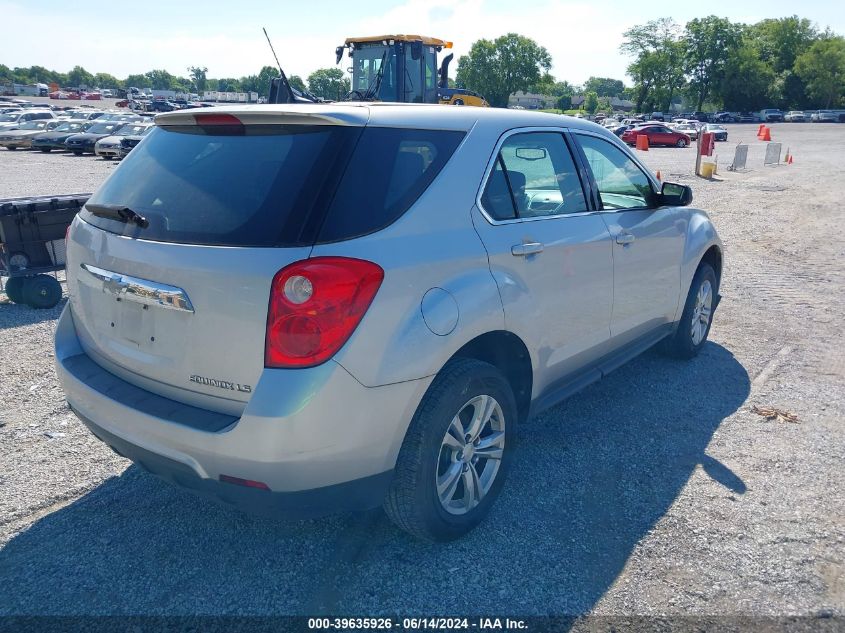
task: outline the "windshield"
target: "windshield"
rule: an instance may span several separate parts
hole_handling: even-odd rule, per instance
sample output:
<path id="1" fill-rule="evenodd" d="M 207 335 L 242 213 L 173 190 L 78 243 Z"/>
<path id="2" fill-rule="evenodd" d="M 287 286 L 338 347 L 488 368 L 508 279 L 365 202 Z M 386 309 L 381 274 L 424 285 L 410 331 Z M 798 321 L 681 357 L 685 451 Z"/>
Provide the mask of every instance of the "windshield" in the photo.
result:
<path id="1" fill-rule="evenodd" d="M 150 126 L 141 124 L 136 125 L 128 124 L 122 128 L 114 133 L 115 136 L 119 136 L 140 135 Z"/>
<path id="2" fill-rule="evenodd" d="M 16 122 L 21 115 L 20 113 L 9 113 L 7 114 L 0 115 L 0 122 Z"/>
<path id="3" fill-rule="evenodd" d="M 98 123 L 91 126 L 87 131 L 88 133 L 95 134 L 108 134 L 118 129 L 122 126 L 122 122 L 106 122 L 102 123 Z"/>
<path id="4" fill-rule="evenodd" d="M 41 121 L 31 121 L 23 124 L 19 129 L 24 130 L 33 130 L 42 129 L 46 126 L 47 122 L 43 120 Z"/>
<path id="5" fill-rule="evenodd" d="M 352 90 L 357 91 L 363 97 L 369 89 L 374 89 L 377 76 L 384 60 L 385 68 L 380 82 L 378 94 L 373 97 L 383 101 L 397 101 L 398 92 L 396 82 L 397 77 L 396 66 L 396 46 L 386 47 L 380 44 L 361 44 L 354 50 L 353 66 Z"/>
<path id="6" fill-rule="evenodd" d="M 79 131 L 83 129 L 83 123 L 71 123 L 67 122 L 61 124 L 54 129 L 55 132 L 74 132 Z"/>

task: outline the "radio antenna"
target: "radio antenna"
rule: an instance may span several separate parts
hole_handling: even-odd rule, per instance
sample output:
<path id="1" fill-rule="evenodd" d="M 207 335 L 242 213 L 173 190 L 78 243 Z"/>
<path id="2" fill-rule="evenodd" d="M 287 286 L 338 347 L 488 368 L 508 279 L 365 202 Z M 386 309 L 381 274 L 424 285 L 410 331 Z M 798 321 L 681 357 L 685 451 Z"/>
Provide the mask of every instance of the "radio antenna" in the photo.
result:
<path id="1" fill-rule="evenodd" d="M 261 27 L 264 33 L 276 62 L 282 76 L 285 76 L 273 46 L 265 27 Z"/>

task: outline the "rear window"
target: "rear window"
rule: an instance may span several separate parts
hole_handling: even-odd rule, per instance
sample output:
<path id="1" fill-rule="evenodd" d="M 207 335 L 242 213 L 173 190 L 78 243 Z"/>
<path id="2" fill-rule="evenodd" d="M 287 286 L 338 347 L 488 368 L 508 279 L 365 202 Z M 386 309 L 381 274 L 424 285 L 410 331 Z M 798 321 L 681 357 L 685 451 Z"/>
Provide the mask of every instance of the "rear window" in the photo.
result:
<path id="1" fill-rule="evenodd" d="M 125 206 L 145 217 L 150 225 L 144 229 L 83 211 L 81 216 L 88 222 L 111 232 L 157 241 L 232 246 L 297 246 L 346 239 L 381 229 L 405 212 L 428 186 L 457 147 L 464 133 L 423 130 L 321 126 L 250 125 L 229 127 L 155 127 L 90 199 L 90 203 Z"/>

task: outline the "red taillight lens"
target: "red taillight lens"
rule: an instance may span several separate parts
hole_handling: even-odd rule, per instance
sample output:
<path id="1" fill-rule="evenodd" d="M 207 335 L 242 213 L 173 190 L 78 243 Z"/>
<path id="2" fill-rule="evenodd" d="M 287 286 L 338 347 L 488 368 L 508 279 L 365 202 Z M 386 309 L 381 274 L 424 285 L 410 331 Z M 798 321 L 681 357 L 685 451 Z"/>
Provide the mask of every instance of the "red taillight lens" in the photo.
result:
<path id="1" fill-rule="evenodd" d="M 382 268 L 369 261 L 340 257 L 317 257 L 292 264 L 279 271 L 274 277 L 271 288 L 265 347 L 265 366 L 272 368 L 315 366 L 328 360 L 344 345 L 364 316 L 379 288 L 384 276 Z"/>

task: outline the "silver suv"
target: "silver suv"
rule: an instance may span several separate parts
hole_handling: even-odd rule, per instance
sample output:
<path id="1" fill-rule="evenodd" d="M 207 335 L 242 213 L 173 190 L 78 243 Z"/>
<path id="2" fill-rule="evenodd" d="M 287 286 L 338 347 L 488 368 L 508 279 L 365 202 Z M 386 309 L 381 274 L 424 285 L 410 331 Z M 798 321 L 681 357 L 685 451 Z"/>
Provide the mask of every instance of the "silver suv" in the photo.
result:
<path id="1" fill-rule="evenodd" d="M 691 208 L 689 188 L 657 181 L 613 134 L 584 120 L 526 111 L 429 105 L 329 104 L 237 107 L 166 114 L 85 205 L 70 229 L 67 260 L 69 300 L 56 329 L 56 366 L 70 406 L 93 433 L 119 453 L 160 477 L 224 503 L 259 512 L 302 517 L 382 505 L 396 524 L 422 538 L 448 541 L 480 523 L 502 486 L 514 451 L 514 428 L 657 343 L 680 358 L 694 357 L 706 342 L 722 273 L 722 245 L 707 214 Z"/>

